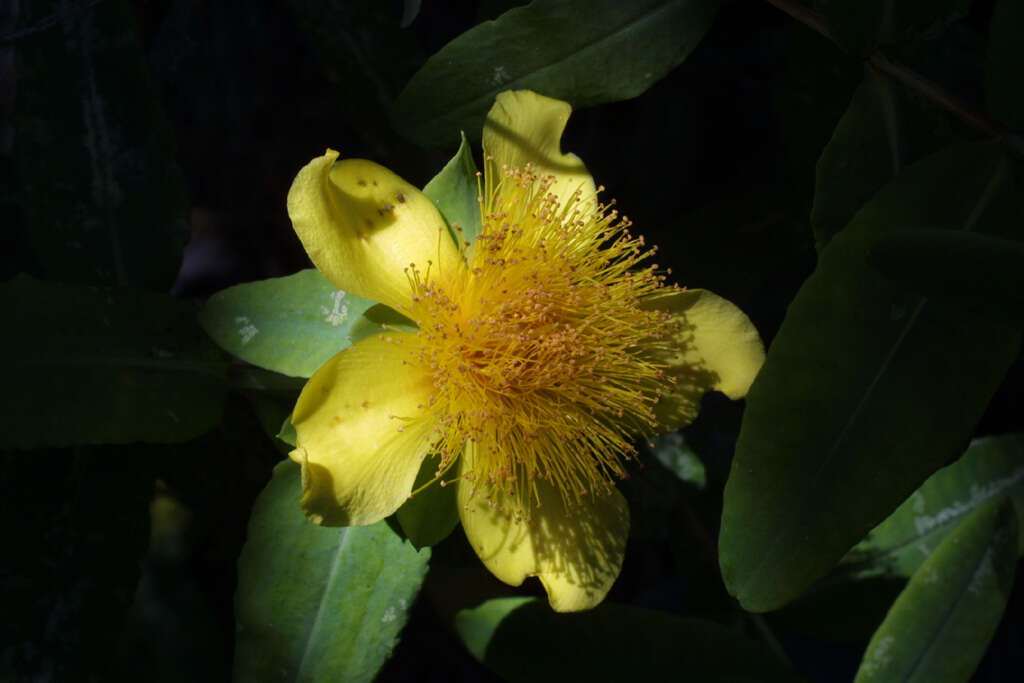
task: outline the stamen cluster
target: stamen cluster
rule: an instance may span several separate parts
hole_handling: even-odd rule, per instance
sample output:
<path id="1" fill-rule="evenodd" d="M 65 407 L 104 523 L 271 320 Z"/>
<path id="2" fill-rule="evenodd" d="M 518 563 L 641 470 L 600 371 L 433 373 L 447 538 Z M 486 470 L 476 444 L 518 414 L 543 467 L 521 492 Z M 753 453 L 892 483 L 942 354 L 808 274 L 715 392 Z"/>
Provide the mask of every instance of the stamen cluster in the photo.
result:
<path id="1" fill-rule="evenodd" d="M 409 275 L 414 294 L 412 315 L 419 323 L 418 344 L 408 360 L 429 370 L 434 389 L 425 410 L 437 422 L 435 451 L 440 454 L 439 478 L 457 459 L 467 441 L 479 443 L 481 459 L 463 478 L 488 500 L 497 501 L 499 491 L 539 505 L 538 479 L 553 483 L 567 505 L 579 504 L 584 496 L 607 492 L 615 479 L 625 476 L 625 462 L 636 454 L 632 439 L 657 427 L 653 409 L 669 379 L 657 359 L 667 347 L 673 324 L 666 314 L 644 308 L 641 302 L 666 286 L 656 265 L 641 266 L 656 251 L 628 232 L 630 221 L 609 205 L 599 205 L 578 191 L 563 202 L 552 192 L 553 177 L 543 177 L 530 167 L 507 168 L 480 199 L 483 227 L 473 247 L 464 244 L 465 267 L 454 273 L 423 271 L 411 265 Z"/>

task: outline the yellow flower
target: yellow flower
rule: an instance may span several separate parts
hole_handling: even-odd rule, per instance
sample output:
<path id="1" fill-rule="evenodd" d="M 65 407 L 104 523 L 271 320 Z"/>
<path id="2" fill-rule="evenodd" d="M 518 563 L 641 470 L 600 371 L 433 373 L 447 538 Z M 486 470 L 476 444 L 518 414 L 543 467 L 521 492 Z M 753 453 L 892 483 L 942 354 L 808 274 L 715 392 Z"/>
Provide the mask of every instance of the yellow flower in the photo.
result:
<path id="1" fill-rule="evenodd" d="M 417 323 L 418 333 L 389 330 L 359 341 L 327 362 L 306 384 L 292 415 L 298 442 L 291 456 L 303 466 L 303 509 L 314 522 L 330 525 L 369 525 L 395 512 L 407 500 L 424 457 L 438 456 L 437 478 L 456 487 L 462 526 L 473 548 L 494 576 L 512 585 L 537 575 L 557 611 L 591 608 L 602 600 L 620 571 L 629 525 L 628 505 L 613 485 L 635 453 L 634 438 L 678 428 L 695 417 L 703 392 L 716 389 L 734 398 L 743 397 L 765 357 L 761 341 L 747 317 L 732 304 L 705 291 L 668 286 L 657 266 L 645 264 L 653 251 L 626 230 L 630 222 L 597 201 L 597 188 L 579 157 L 560 153 L 560 139 L 571 110 L 568 104 L 527 91 L 500 93 L 485 123 L 480 235 L 472 246 L 455 243 L 435 205 L 420 191 L 380 165 L 328 152 L 301 169 L 288 195 L 288 210 L 296 231 L 317 268 L 338 288 L 388 305 Z"/>

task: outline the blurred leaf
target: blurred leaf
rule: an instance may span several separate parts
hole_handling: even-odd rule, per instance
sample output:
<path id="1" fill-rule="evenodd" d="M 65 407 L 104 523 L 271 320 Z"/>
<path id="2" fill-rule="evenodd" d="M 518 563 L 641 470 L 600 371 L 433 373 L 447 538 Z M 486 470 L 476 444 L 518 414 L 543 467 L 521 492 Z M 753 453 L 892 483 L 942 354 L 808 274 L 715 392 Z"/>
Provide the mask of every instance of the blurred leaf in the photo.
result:
<path id="1" fill-rule="evenodd" d="M 1004 499 L 991 502 L 977 510 L 954 530 L 916 572 L 869 643 L 855 681 L 861 683 L 874 680 L 931 683 L 956 683 L 968 680 L 982 657 L 998 625 L 1011 590 L 1017 555 L 1017 520 L 1011 504 Z"/>
<path id="2" fill-rule="evenodd" d="M 220 346 L 243 360 L 273 371 L 296 377 L 308 377 L 335 354 L 352 343 L 356 325 L 369 326 L 374 333 L 380 331 L 380 327 L 363 319 L 363 314 L 377 303 L 339 290 L 315 269 L 307 269 L 290 276 L 240 284 L 217 293 L 205 305 L 199 315 L 200 324 Z"/>
<path id="3" fill-rule="evenodd" d="M 131 606 L 148 540 L 149 522 L 148 506 L 154 489 L 149 450 L 135 445 L 126 447 L 85 448 L 0 454 L 0 525 L 4 530 L 4 565 L 0 578 L 4 617 L 0 622 L 0 681 L 110 681 L 109 672 L 127 610 Z"/>
<path id="4" fill-rule="evenodd" d="M 0 286 L 0 303 L 18 333 L 3 335 L 0 352 L 15 365 L 6 377 L 6 398 L 0 429 L 5 447 L 32 448 L 49 445 L 185 441 L 204 433 L 219 421 L 226 388 L 227 360 L 196 324 L 193 306 L 167 295 L 127 289 L 72 286 L 41 282 L 23 275 Z"/>
<path id="5" fill-rule="evenodd" d="M 455 155 L 444 167 L 423 189 L 424 194 L 435 203 L 445 218 L 457 244 L 473 243 L 480 231 L 482 221 L 481 206 L 478 200 L 480 193 L 478 187 L 477 168 L 473 159 L 472 150 L 463 131 L 459 148 Z"/>
<path id="6" fill-rule="evenodd" d="M 680 618 L 667 613 L 626 605 L 606 602 L 591 611 L 562 614 L 553 612 L 547 604 L 534 598 L 515 597 L 490 600 L 475 608 L 462 610 L 455 616 L 455 628 L 471 654 L 508 681 L 536 683 L 576 680 L 629 681 L 664 681 L 668 672 L 675 672 L 689 680 L 705 682 L 760 682 L 797 680 L 763 647 L 714 622 Z"/>
<path id="7" fill-rule="evenodd" d="M 959 231 L 922 229 L 896 232 L 880 236 L 869 248 L 867 262 L 888 279 L 910 291 L 945 301 L 961 303 L 967 307 L 1000 314 L 1017 321 L 1024 321 L 1024 242 L 997 238 Z"/>
<path id="8" fill-rule="evenodd" d="M 425 459 L 412 489 L 418 492 L 398 509 L 396 515 L 403 532 L 414 547 L 418 549 L 435 545 L 449 536 L 459 523 L 458 507 L 454 486 L 442 485 L 440 481 L 430 482 L 434 479 L 439 463 L 439 457 L 435 455 Z"/>
<path id="9" fill-rule="evenodd" d="M 831 32 L 839 44 L 854 55 L 868 55 L 879 43 L 889 44 L 914 40 L 927 35 L 934 36 L 947 25 L 964 17 L 970 8 L 971 0 L 822 0 L 821 4 L 824 17 Z"/>
<path id="10" fill-rule="evenodd" d="M 990 27 L 985 82 L 987 106 L 990 114 L 1016 132 L 1024 132 L 1024 91 L 1021 87 L 1022 77 L 1024 73 L 1024 43 L 1020 40 L 1024 32 L 1024 4 L 1017 0 L 996 0 Z"/>
<path id="11" fill-rule="evenodd" d="M 905 88 L 869 68 L 817 163 L 814 203 L 811 214 L 811 222 L 819 251 L 847 224 L 859 208 L 908 164 L 938 149 L 949 134 L 948 125 L 935 111 L 916 98 Z"/>
<path id="12" fill-rule="evenodd" d="M 288 4 L 296 18 L 296 22 L 320 56 L 327 77 L 337 90 L 336 104 L 340 121 L 348 123 L 373 153 L 368 156 L 386 164 L 387 160 L 409 158 L 410 145 L 394 133 L 388 115 L 400 90 L 425 59 L 414 31 L 403 27 L 403 21 L 406 11 L 400 3 L 382 3 L 375 0 L 350 0 L 326 2 L 322 0 L 289 0 Z"/>
<path id="13" fill-rule="evenodd" d="M 442 48 L 415 74 L 397 100 L 393 114 L 397 127 L 410 138 L 425 147 L 452 144 L 455 132 L 461 130 L 478 140 L 485 116 L 498 92 L 513 89 L 528 89 L 566 101 L 578 108 L 636 97 L 683 61 L 701 40 L 718 10 L 719 0 L 640 0 L 628 3 L 615 0 L 536 0 L 527 6 L 514 8 L 495 20 L 473 27 Z"/>
<path id="14" fill-rule="evenodd" d="M 707 474 L 704 465 L 696 454 L 687 444 L 682 434 L 675 432 L 665 434 L 655 440 L 652 451 L 655 458 L 682 481 L 692 485 L 698 489 L 704 489 L 707 484 Z"/>
<path id="15" fill-rule="evenodd" d="M 392 532 L 384 521 L 368 527 L 326 528 L 306 520 L 298 504 L 302 491 L 299 466 L 287 459 L 275 467 L 274 476 L 255 504 L 250 522 L 248 540 L 239 559 L 239 582 L 236 598 L 237 633 L 234 678 L 238 681 L 371 681 L 394 649 L 426 572 L 430 550 L 416 551 Z"/>
<path id="16" fill-rule="evenodd" d="M 1024 527 L 1024 435 L 1009 435 L 975 440 L 961 458 L 934 474 L 884 521 L 850 551 L 837 570 L 857 578 L 880 575 L 908 577 L 915 572 L 943 539 L 967 516 L 993 498 L 1006 495 L 1015 503 L 1020 522 Z"/>
<path id="17" fill-rule="evenodd" d="M 724 499 L 720 545 L 722 574 L 730 590 L 749 611 L 774 610 L 801 594 L 939 467 L 959 453 L 1019 348 L 1020 331 L 985 318 L 934 304 L 896 288 L 867 265 L 864 256 L 874 238 L 895 226 L 927 225 L 995 233 L 1020 230 L 1021 196 L 997 147 L 988 143 L 954 146 L 909 167 L 862 208 L 850 224 L 822 251 L 817 269 L 799 291 L 751 389 Z"/>
<path id="18" fill-rule="evenodd" d="M 53 0 L 25 4 L 21 21 L 26 26 L 60 12 L 60 27 L 43 31 L 18 44 L 18 91 L 15 148 L 20 184 L 19 201 L 26 233 L 35 251 L 44 278 L 65 282 L 129 285 L 161 291 L 169 290 L 179 268 L 188 231 L 186 190 L 175 160 L 170 133 L 149 75 L 129 3 L 124 0 L 111 0 L 71 9 L 66 2 Z"/>

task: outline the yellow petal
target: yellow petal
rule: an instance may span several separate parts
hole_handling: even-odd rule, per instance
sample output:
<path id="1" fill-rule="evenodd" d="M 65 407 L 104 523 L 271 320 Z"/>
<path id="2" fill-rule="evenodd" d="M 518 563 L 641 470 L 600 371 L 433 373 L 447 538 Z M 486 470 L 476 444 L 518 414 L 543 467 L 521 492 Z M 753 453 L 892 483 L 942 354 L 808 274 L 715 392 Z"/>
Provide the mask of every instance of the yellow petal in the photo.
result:
<path id="1" fill-rule="evenodd" d="M 288 212 L 295 230 L 314 264 L 333 284 L 343 290 L 387 305 L 404 313 L 409 309 L 411 290 L 404 270 L 413 262 L 425 274 L 430 261 L 431 274 L 457 269 L 461 262 L 459 253 L 447 230 L 445 221 L 432 202 L 415 187 L 379 164 L 359 159 L 345 159 L 336 162 L 339 153 L 329 150 L 302 168 L 291 185 L 287 200 Z"/>
<path id="2" fill-rule="evenodd" d="M 695 289 L 670 292 L 645 302 L 645 306 L 669 312 L 682 324 L 676 339 L 676 352 L 666 359 L 669 373 L 676 378 L 676 385 L 662 399 L 655 409 L 662 425 L 668 429 L 677 429 L 691 422 L 697 415 L 702 394 L 712 390 L 720 391 L 735 400 L 744 397 L 765 359 L 764 346 L 755 327 L 743 312 L 732 303 L 706 290 Z"/>
<path id="3" fill-rule="evenodd" d="M 308 517 L 316 523 L 335 526 L 372 524 L 391 514 L 407 500 L 432 435 L 433 421 L 424 417 L 424 407 L 430 395 L 430 376 L 415 364 L 405 364 L 415 335 L 399 332 L 368 337 L 335 355 L 310 378 L 300 395 L 292 416 L 297 436 L 296 447 L 290 456 L 302 465 L 303 495 L 301 504 Z"/>
<path id="4" fill-rule="evenodd" d="M 497 506 L 492 506 L 469 480 L 459 479 L 457 490 L 462 524 L 468 540 L 486 567 L 503 582 L 518 587 L 527 576 L 537 576 L 547 591 L 549 602 L 554 610 L 561 612 L 577 611 L 592 608 L 602 601 L 618 575 L 622 564 L 629 527 L 629 512 L 627 502 L 617 490 L 607 495 L 589 499 L 580 507 L 574 507 L 569 514 L 559 494 L 550 484 L 539 482 L 540 508 L 532 501 L 520 503 L 503 494 L 497 494 L 491 499 Z M 460 474 L 471 473 L 479 452 L 479 444 L 469 442 L 461 457 Z M 532 514 L 534 520 L 516 522 L 512 511 L 518 508 Z"/>
<path id="5" fill-rule="evenodd" d="M 561 137 L 571 112 L 569 103 L 543 96 L 528 90 L 500 92 L 488 114 L 484 125 L 482 145 L 485 156 L 485 174 L 489 193 L 501 175 L 503 166 L 520 168 L 531 162 L 541 175 L 555 175 L 557 180 L 551 190 L 563 205 L 577 189 L 581 190 L 581 204 L 589 210 L 596 206 L 596 189 L 592 177 L 578 156 L 561 152 Z"/>

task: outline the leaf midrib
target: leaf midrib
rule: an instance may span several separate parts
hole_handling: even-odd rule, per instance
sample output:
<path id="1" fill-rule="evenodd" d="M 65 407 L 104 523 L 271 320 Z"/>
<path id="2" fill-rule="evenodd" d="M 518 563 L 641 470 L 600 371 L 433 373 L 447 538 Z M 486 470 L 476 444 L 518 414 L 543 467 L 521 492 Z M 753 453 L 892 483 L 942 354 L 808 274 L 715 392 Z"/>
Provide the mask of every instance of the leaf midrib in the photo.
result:
<path id="1" fill-rule="evenodd" d="M 299 681 L 306 680 L 303 675 L 313 649 L 321 623 L 321 618 L 327 605 L 330 588 L 335 579 L 346 544 L 350 535 L 351 527 L 344 527 L 339 530 L 340 537 L 320 600 L 317 611 L 312 620 L 303 654 L 298 666 L 294 680 Z"/>

